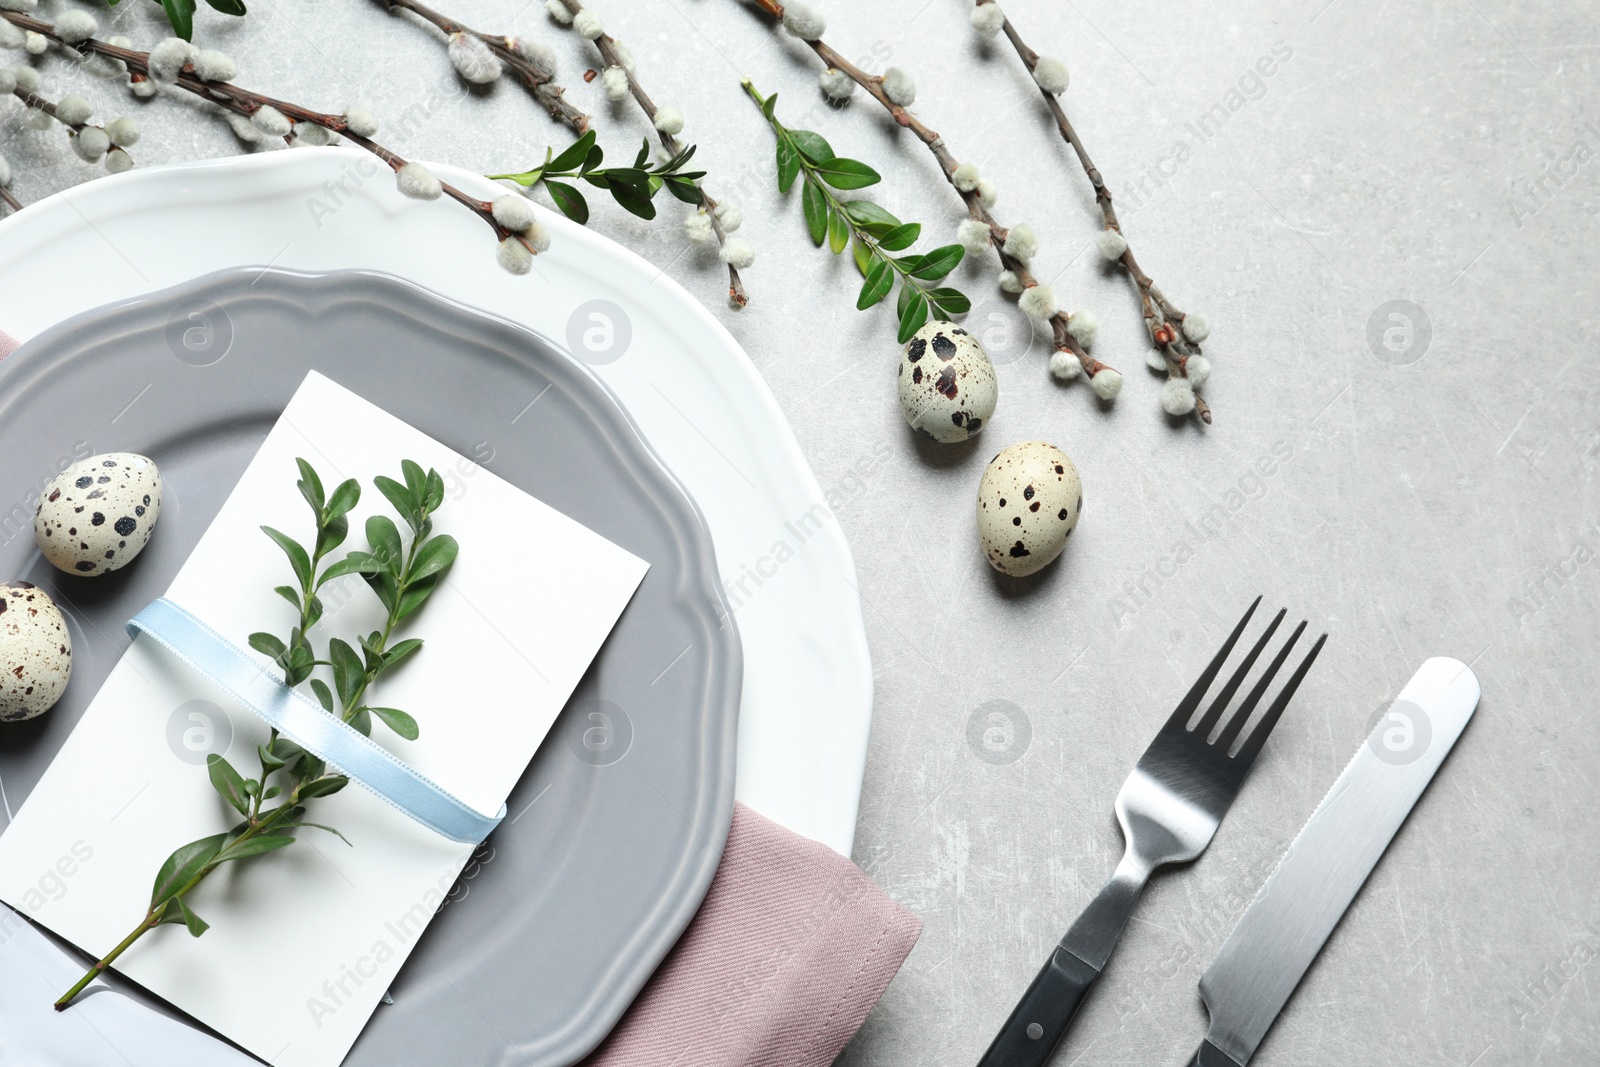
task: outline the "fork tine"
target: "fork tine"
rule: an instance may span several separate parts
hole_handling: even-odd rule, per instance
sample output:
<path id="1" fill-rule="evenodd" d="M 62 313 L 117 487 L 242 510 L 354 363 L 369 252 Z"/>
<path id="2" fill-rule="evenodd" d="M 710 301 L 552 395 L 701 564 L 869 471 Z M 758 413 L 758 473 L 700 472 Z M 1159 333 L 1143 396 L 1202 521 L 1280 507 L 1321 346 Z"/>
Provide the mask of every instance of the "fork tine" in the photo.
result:
<path id="1" fill-rule="evenodd" d="M 1302 620 L 1285 643 L 1234 715 L 1219 735 L 1215 745 L 1219 750 L 1226 752 L 1231 748 L 1270 684 L 1306 628 L 1307 622 Z"/>
<path id="2" fill-rule="evenodd" d="M 1285 616 L 1287 609 L 1280 609 L 1269 625 L 1211 705 L 1195 729 L 1195 737 L 1204 740 L 1220 720 L 1228 705 Z"/>
<path id="3" fill-rule="evenodd" d="M 1231 652 L 1235 644 L 1261 601 L 1263 597 L 1258 594 L 1219 651 L 1179 704 L 1165 726 L 1165 730 L 1186 730 L 1189 719 L 1198 706 L 1208 688 Z"/>
<path id="4" fill-rule="evenodd" d="M 1286 684 L 1258 725 L 1241 747 L 1236 758 L 1250 761 L 1260 752 L 1275 725 L 1329 636 L 1323 633 Z"/>

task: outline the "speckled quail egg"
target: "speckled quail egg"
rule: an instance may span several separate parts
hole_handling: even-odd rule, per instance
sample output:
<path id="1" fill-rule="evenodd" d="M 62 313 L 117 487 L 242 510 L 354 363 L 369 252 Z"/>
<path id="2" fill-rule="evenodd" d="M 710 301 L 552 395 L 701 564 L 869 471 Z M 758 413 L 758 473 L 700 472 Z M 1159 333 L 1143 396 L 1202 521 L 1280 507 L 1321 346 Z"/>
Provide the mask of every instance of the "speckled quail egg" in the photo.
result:
<path id="1" fill-rule="evenodd" d="M 129 453 L 113 453 L 96 456 L 69 467 L 45 488 L 35 514 L 35 539 L 45 558 L 62 571 L 83 577 L 116 571 L 133 560 L 147 544 L 160 513 L 162 484 L 158 466 L 147 457 Z"/>
<path id="2" fill-rule="evenodd" d="M 943 443 L 959 442 L 976 435 L 993 414 L 997 400 L 997 382 L 993 365 L 980 343 L 963 328 L 945 321 L 930 321 L 917 331 L 904 349 L 898 372 L 898 391 L 902 411 L 910 426 Z"/>
<path id="3" fill-rule="evenodd" d="M 1062 552 L 1081 512 L 1083 497 L 1079 473 L 1068 456 L 1053 445 L 1038 441 L 1013 444 L 996 455 L 985 471 L 980 482 L 977 521 L 980 540 L 987 562 L 1004 574 L 1020 577 L 1034 574 L 1055 560 Z"/>
<path id="4" fill-rule="evenodd" d="M 51 598 L 42 590 L 26 582 L 0 583 L 0 722 L 20 721 L 36 717 L 53 707 L 65 690 L 72 674 L 72 643 L 63 616 Z"/>

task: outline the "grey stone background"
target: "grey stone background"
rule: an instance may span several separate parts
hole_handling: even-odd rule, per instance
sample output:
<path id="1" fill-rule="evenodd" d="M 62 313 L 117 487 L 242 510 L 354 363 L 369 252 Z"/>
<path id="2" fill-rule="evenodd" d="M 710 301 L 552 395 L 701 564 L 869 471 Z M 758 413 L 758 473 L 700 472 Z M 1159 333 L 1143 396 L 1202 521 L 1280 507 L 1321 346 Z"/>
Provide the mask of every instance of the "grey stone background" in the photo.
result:
<path id="1" fill-rule="evenodd" d="M 1071 307 L 1095 309 L 1104 323 L 1096 353 L 1129 379 L 1114 406 L 1047 377 L 1047 349 L 993 285 L 994 262 L 964 265 L 953 278 L 977 303 L 968 323 L 1000 364 L 1001 406 L 975 445 L 938 449 L 912 440 L 895 405 L 890 312 L 855 313 L 853 269 L 808 246 L 797 203 L 771 187 L 771 135 L 737 86 L 741 73 L 782 94 L 779 113 L 883 171 L 878 200 L 942 237 L 962 215 L 926 152 L 862 97 L 838 111 L 818 105 L 813 58 L 734 0 L 596 0 L 609 28 L 633 48 L 647 89 L 684 110 L 713 192 L 741 201 L 758 255 L 745 312 L 725 309 L 719 265 L 684 242 L 674 206 L 653 226 L 601 207 L 592 224 L 666 269 L 722 316 L 776 392 L 856 552 L 879 689 L 855 860 L 927 923 L 920 945 L 842 1061 L 850 1066 L 973 1063 L 1054 941 L 1115 865 L 1121 845 L 1110 804 L 1128 768 L 1244 606 L 1257 592 L 1331 634 L 1327 649 L 1206 856 L 1155 881 L 1057 1064 L 1181 1064 L 1205 1029 L 1195 982 L 1250 897 L 1359 743 L 1379 706 L 1432 654 L 1468 660 L 1484 683 L 1479 714 L 1262 1048 L 1257 1064 L 1574 1065 L 1600 1063 L 1600 871 L 1595 702 L 1600 605 L 1600 370 L 1598 366 L 1600 42 L 1593 5 L 1230 0 L 1206 5 L 1010 0 L 1008 9 L 1034 47 L 1066 58 L 1074 76 L 1065 103 L 1121 202 L 1134 249 L 1176 303 L 1210 317 L 1214 427 L 1162 417 L 1130 288 L 1095 259 L 1092 197 L 1013 55 L 978 45 L 963 0 L 826 3 L 830 43 L 874 72 L 899 64 L 918 80 L 917 112 L 1001 187 L 1000 220 L 1030 222 L 1044 238 L 1037 268 Z M 202 11 L 197 39 L 237 55 L 243 84 L 312 105 L 361 104 L 388 118 L 435 98 L 396 150 L 491 172 L 525 166 L 567 137 L 514 85 L 461 94 L 431 33 L 367 0 L 254 0 L 244 22 Z M 1087 489 L 1084 517 L 1065 557 L 1030 584 L 997 581 L 979 556 L 972 513 L 978 474 L 1000 446 L 1041 437 L 1073 455 Z M 40 61 L 52 92 L 82 83 L 102 112 L 142 115 L 141 164 L 241 152 L 223 124 L 169 98 L 142 106 L 56 57 Z M 593 53 L 525 0 L 439 1 L 480 28 L 540 35 L 560 48 L 569 93 L 621 152 L 645 130 L 578 77 Z M 26 201 L 96 175 L 9 106 L 0 110 L 0 142 Z M 1369 344 L 1393 300 L 1415 305 L 1411 348 Z M 123 0 L 115 25 L 147 45 L 161 30 L 153 3 Z M 1228 117 L 1205 139 L 1189 127 L 1217 104 Z M 1268 79 L 1251 73 L 1275 47 L 1290 51 Z"/>

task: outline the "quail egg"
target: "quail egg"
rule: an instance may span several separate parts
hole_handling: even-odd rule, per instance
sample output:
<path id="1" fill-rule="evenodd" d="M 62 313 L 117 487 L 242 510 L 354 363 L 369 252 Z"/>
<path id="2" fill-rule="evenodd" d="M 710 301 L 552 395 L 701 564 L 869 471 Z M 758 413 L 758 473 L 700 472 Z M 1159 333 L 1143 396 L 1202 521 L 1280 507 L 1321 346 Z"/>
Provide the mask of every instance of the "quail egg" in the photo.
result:
<path id="1" fill-rule="evenodd" d="M 997 400 L 997 381 L 993 365 L 980 343 L 963 328 L 945 321 L 931 321 L 916 332 L 904 349 L 898 372 L 898 393 L 903 414 L 910 426 L 943 443 L 959 442 L 976 435 L 993 414 Z"/>
<path id="2" fill-rule="evenodd" d="M 978 532 L 986 559 L 998 572 L 1017 577 L 1035 574 L 1060 556 L 1079 518 L 1083 497 L 1079 474 L 1069 456 L 1051 444 L 1036 441 L 1011 445 L 995 456 L 981 477 L 977 513 Z"/>
<path id="3" fill-rule="evenodd" d="M 130 563 L 147 545 L 161 509 L 162 481 L 157 465 L 146 457 L 129 453 L 112 453 L 93 457 L 71 466 L 46 487 L 35 512 L 35 537 L 42 554 L 57 568 L 73 575 L 90 576 L 114 571 Z"/>
<path id="4" fill-rule="evenodd" d="M 0 722 L 20 721 L 36 717 L 52 708 L 66 689 L 72 670 L 72 643 L 63 616 L 51 598 L 42 590 L 25 581 L 0 584 Z"/>

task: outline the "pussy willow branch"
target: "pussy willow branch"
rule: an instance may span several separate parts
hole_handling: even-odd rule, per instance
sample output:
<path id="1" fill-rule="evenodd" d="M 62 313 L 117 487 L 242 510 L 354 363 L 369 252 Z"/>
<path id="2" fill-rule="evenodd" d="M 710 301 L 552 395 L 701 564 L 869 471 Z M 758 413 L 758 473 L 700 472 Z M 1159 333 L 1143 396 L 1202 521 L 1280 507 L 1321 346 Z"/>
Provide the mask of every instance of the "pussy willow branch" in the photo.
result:
<path id="1" fill-rule="evenodd" d="M 657 106 L 643 88 L 628 64 L 623 62 L 616 38 L 608 33 L 603 33 L 593 41 L 605 65 L 617 67 L 625 73 L 631 95 L 654 127 L 657 113 Z M 717 203 L 705 190 L 702 182 L 696 179 L 695 184 L 704 197 L 704 208 L 710 221 L 719 246 L 725 245 L 728 236 L 721 221 L 716 214 Z M 748 297 L 737 269 L 731 263 L 727 265 L 729 279 L 729 297 L 732 304 L 741 308 L 747 305 Z M 674 135 L 656 129 L 660 144 L 670 156 L 676 156 L 684 147 Z M 585 8 L 579 0 L 562 0 L 565 6 L 575 18 Z"/>
<path id="2" fill-rule="evenodd" d="M 589 117 L 565 99 L 563 88 L 555 82 L 554 76 L 514 50 L 507 37 L 488 34 L 472 29 L 416 0 L 376 0 L 391 12 L 399 8 L 411 12 L 448 35 L 459 33 L 478 39 L 490 48 L 505 66 L 513 71 L 553 118 L 569 126 L 581 137 L 590 127 Z"/>
<path id="3" fill-rule="evenodd" d="M 1144 320 L 1153 343 L 1166 360 L 1169 378 L 1187 377 L 1187 361 L 1191 353 L 1182 333 L 1182 323 L 1186 314 L 1174 306 L 1139 265 L 1130 244 L 1120 258 L 1140 298 Z M 1103 217 L 1104 228 L 1126 236 L 1116 214 L 1112 195 L 1056 95 L 1040 87 L 1039 92 L 1051 113 L 1061 136 L 1073 150 L 1092 186 Z M 1002 23 L 1003 32 L 1031 75 L 1038 64 L 1040 55 L 1025 43 L 1007 16 Z M 1207 425 L 1212 422 L 1211 411 L 1203 398 L 1196 394 L 1196 412 Z M 975 0 L 976 6 L 980 7 L 996 0 Z"/>
<path id="4" fill-rule="evenodd" d="M 977 189 L 962 193 L 955 185 L 954 174 L 959 165 L 941 136 L 890 99 L 882 87 L 882 79 L 866 74 L 820 39 L 805 42 L 826 65 L 847 75 L 885 108 L 898 124 L 911 131 L 933 154 L 952 188 L 963 201 L 970 217 L 989 226 L 991 243 L 1005 268 L 1014 272 L 1024 289 L 1040 284 L 1022 260 L 1006 252 L 1003 246 L 1009 230 L 1000 226 L 981 201 Z M 1068 331 L 1068 313 L 1059 310 L 1049 320 L 1056 349 L 1070 351 L 1090 377 L 1110 367 L 1091 356 Z M 752 0 L 759 8 L 776 19 L 782 20 L 785 7 L 777 0 Z"/>
<path id="5" fill-rule="evenodd" d="M 185 65 L 174 86 L 248 118 L 265 107 L 273 107 L 293 122 L 306 122 L 341 136 L 380 159 L 395 172 L 407 164 L 405 159 L 374 141 L 350 131 L 343 116 L 319 112 L 224 82 L 204 82 L 194 74 L 192 65 Z M 93 53 L 122 61 L 134 73 L 149 77 L 149 56 L 146 52 L 114 46 L 93 37 L 71 45 L 57 35 L 52 24 L 18 13 L 0 10 L 0 16 L 21 28 L 38 32 L 62 47 L 85 55 Z M 532 252 L 536 251 L 523 236 L 511 233 L 494 219 L 490 202 L 476 199 L 446 182 L 440 182 L 443 192 L 473 212 L 491 227 L 499 240 L 517 239 Z"/>
<path id="6" fill-rule="evenodd" d="M 99 127 L 92 123 L 68 123 L 60 118 L 55 104 L 47 99 L 20 87 L 13 89 L 12 95 L 23 102 L 29 109 L 47 114 L 66 127 L 75 135 L 80 134 L 84 129 L 95 126 L 105 132 L 104 127 Z M 111 150 L 123 147 L 111 140 Z"/>

